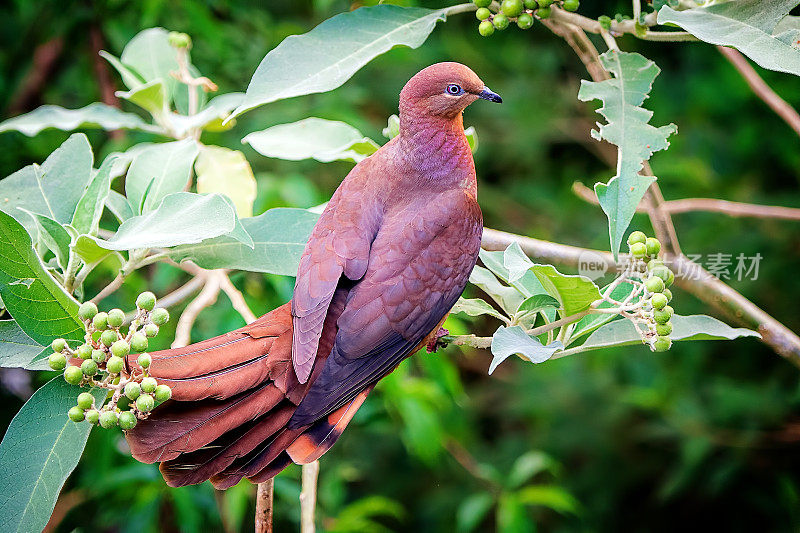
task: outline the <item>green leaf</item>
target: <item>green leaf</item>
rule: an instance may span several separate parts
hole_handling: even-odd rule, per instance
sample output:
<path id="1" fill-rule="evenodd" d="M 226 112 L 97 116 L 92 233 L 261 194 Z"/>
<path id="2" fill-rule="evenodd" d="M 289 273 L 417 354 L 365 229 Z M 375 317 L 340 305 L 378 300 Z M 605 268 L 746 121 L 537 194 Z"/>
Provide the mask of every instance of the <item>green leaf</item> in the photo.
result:
<path id="1" fill-rule="evenodd" d="M 170 73 L 179 71 L 176 49 L 169 45 L 168 32 L 162 28 L 150 28 L 142 31 L 132 38 L 125 47 L 120 58 L 122 64 L 131 68 L 142 77 L 145 82 L 161 80 L 164 84 L 168 104 L 176 94 L 179 83 Z"/>
<path id="2" fill-rule="evenodd" d="M 522 503 L 512 494 L 504 493 L 500 495 L 497 511 L 497 526 L 496 531 L 501 532 L 526 533 L 533 533 L 535 530 L 535 524 L 530 519 Z"/>
<path id="3" fill-rule="evenodd" d="M 362 7 L 353 11 L 337 15 L 323 22 L 306 34 L 288 37 L 266 55 L 258 67 L 248 86 L 244 102 L 234 111 L 233 116 L 267 103 L 286 98 L 332 90 L 340 86 L 369 61 L 396 46 L 418 47 L 426 40 L 438 21 L 445 20 L 445 9 L 433 10 L 418 8 L 408 8 L 390 5 L 380 5 L 371 7 Z"/>
<path id="4" fill-rule="evenodd" d="M 516 311 L 516 314 L 523 313 L 535 313 L 547 308 L 554 308 L 558 309 L 561 305 L 560 302 L 551 296 L 546 294 L 537 294 L 526 299 L 522 302 Z"/>
<path id="5" fill-rule="evenodd" d="M 235 92 L 220 95 L 210 100 L 204 108 L 194 115 L 181 115 L 174 113 L 169 114 L 169 122 L 173 131 L 176 136 L 181 137 L 187 134 L 192 128 L 199 128 L 208 131 L 225 131 L 234 126 L 235 122 L 234 120 L 223 125 L 223 121 L 231 114 L 232 110 L 242 103 L 244 99 L 244 93 Z"/>
<path id="6" fill-rule="evenodd" d="M 99 55 L 108 61 L 117 71 L 120 75 L 124 84 L 125 84 L 128 89 L 134 89 L 144 84 L 144 81 L 141 76 L 132 69 L 125 65 L 115 56 L 105 51 L 100 51 Z"/>
<path id="7" fill-rule="evenodd" d="M 464 133 L 466 137 L 472 153 L 475 153 L 479 145 L 478 142 L 478 137 L 476 129 L 472 125 L 464 130 Z"/>
<path id="8" fill-rule="evenodd" d="M 27 166 L 8 177 L 0 181 L 0 207 L 27 227 L 32 227 L 28 216 L 13 208 L 18 207 L 47 216 L 63 225 L 71 222 L 75 208 L 91 176 L 93 159 L 91 148 L 85 134 L 72 134 L 60 147 L 50 154 L 41 166 L 35 164 Z"/>
<path id="9" fill-rule="evenodd" d="M 606 184 L 596 183 L 595 190 L 602 208 L 608 218 L 612 252 L 617 257 L 623 237 L 645 192 L 655 178 L 639 175 L 645 161 L 656 151 L 663 150 L 670 146 L 666 138 L 677 130 L 674 124 L 657 128 L 649 124 L 653 112 L 640 107 L 647 97 L 660 70 L 653 62 L 638 54 L 610 50 L 600 56 L 603 66 L 614 74 L 615 78 L 599 82 L 582 81 L 578 97 L 582 101 L 600 99 L 604 105 L 597 111 L 606 118 L 609 123 L 599 126 L 599 131 L 592 130 L 592 135 L 595 139 L 610 142 L 618 147 L 617 175 Z"/>
<path id="10" fill-rule="evenodd" d="M 218 193 L 229 197 L 235 205 L 237 214 L 241 218 L 251 217 L 253 204 L 256 196 L 256 181 L 250 166 L 242 152 L 222 147 L 203 145 L 195 163 L 195 169 L 197 176 L 197 193 Z"/>
<path id="11" fill-rule="evenodd" d="M 488 251 L 480 249 L 479 256 L 484 265 L 490 270 L 499 278 L 513 287 L 518 291 L 526 298 L 538 294 L 544 294 L 547 293 L 532 271 L 527 271 L 519 278 L 514 281 L 510 281 L 511 276 L 509 271 L 505 266 L 505 251 Z"/>
<path id="12" fill-rule="evenodd" d="M 508 318 L 500 313 L 488 303 L 483 300 L 478 298 L 472 299 L 459 298 L 459 299 L 451 310 L 450 313 L 463 313 L 472 316 L 489 315 L 497 318 L 508 324 Z"/>
<path id="13" fill-rule="evenodd" d="M 156 209 L 143 215 L 133 217 L 122 223 L 116 233 L 109 240 L 93 239 L 100 247 L 109 250 L 127 250 L 174 246 L 195 243 L 230 233 L 236 228 L 237 220 L 233 205 L 223 197 L 217 194 L 203 195 L 185 192 L 179 192 L 167 195 Z"/>
<path id="14" fill-rule="evenodd" d="M 523 295 L 515 288 L 502 285 L 491 271 L 476 265 L 473 270 L 468 281 L 478 287 L 491 297 L 510 316 L 517 309 L 524 299 Z"/>
<path id="15" fill-rule="evenodd" d="M 372 140 L 364 136 L 355 128 L 343 122 L 327 120 L 313 117 L 292 123 L 277 125 L 262 131 L 251 133 L 241 141 L 249 144 L 262 155 L 289 160 L 299 160 L 311 158 L 324 162 L 339 160 L 359 162 L 378 150 L 379 145 Z"/>
<path id="16" fill-rule="evenodd" d="M 382 130 L 382 134 L 387 138 L 391 140 L 399 134 L 400 124 L 400 120 L 398 115 L 394 114 L 388 117 L 387 122 L 387 126 Z"/>
<path id="17" fill-rule="evenodd" d="M 169 108 L 167 94 L 164 82 L 159 79 L 141 85 L 128 91 L 118 91 L 114 94 L 120 98 L 127 100 L 147 111 L 154 116 L 162 116 Z"/>
<path id="18" fill-rule="evenodd" d="M 658 13 L 658 24 L 672 23 L 681 27 L 703 41 L 713 44 L 733 47 L 739 50 L 763 68 L 800 76 L 800 48 L 797 43 L 800 38 L 800 30 L 788 14 L 799 2 L 796 0 L 740 0 L 732 2 L 722 3 L 679 11 L 664 5 Z"/>
<path id="19" fill-rule="evenodd" d="M 533 262 L 526 256 L 517 242 L 512 242 L 506 249 L 503 254 L 503 265 L 508 272 L 508 281 L 513 282 L 518 280 L 533 266 Z"/>
<path id="20" fill-rule="evenodd" d="M 229 236 L 224 236 L 206 240 L 200 243 L 178 246 L 168 252 L 175 261 L 191 260 L 203 268 L 211 269 L 224 268 L 295 276 L 303 250 L 319 215 L 302 209 L 276 208 L 255 217 L 242 219 L 242 224 L 253 240 L 255 248 L 251 249 Z"/>
<path id="21" fill-rule="evenodd" d="M 619 315 L 609 314 L 589 314 L 576 322 L 568 344 L 572 344 L 575 340 L 594 331 L 604 324 L 609 322 Z M 634 285 L 627 283 L 620 283 L 610 294 L 611 299 L 618 301 L 624 301 L 634 289 Z M 599 309 L 611 308 L 614 305 L 609 302 L 603 300 L 598 306 Z M 607 288 L 603 288 L 600 293 L 604 293 Z"/>
<path id="22" fill-rule="evenodd" d="M 192 167 L 199 152 L 198 143 L 192 139 L 185 139 L 180 141 L 155 144 L 148 146 L 136 154 L 130 166 L 126 179 L 126 196 L 135 213 L 145 213 L 155 208 L 167 195 L 184 190 L 191 176 Z"/>
<path id="23" fill-rule="evenodd" d="M 550 456 L 543 452 L 537 450 L 533 450 L 526 453 L 517 458 L 512 467 L 506 480 L 506 487 L 513 489 L 518 487 L 525 483 L 538 474 L 544 472 L 553 472 L 557 470 L 558 465 Z"/>
<path id="24" fill-rule="evenodd" d="M 105 202 L 107 207 L 118 220 L 120 222 L 122 222 L 136 215 L 135 214 L 132 207 L 125 196 L 113 190 L 111 190 Z"/>
<path id="25" fill-rule="evenodd" d="M 712 317 L 704 315 L 696 315 L 682 316 L 676 315 L 672 317 L 673 331 L 670 337 L 673 341 L 694 340 L 731 340 L 741 337 L 755 337 L 760 338 L 760 334 L 755 331 L 744 328 L 733 328 L 722 322 Z M 619 319 L 604 325 L 589 336 L 582 346 L 586 350 L 615 346 L 642 344 L 641 338 L 634 326 L 629 320 Z"/>
<path id="26" fill-rule="evenodd" d="M 77 316 L 78 304 L 47 272 L 32 247 L 29 235 L 19 223 L 4 212 L 0 212 L 0 295 L 8 311 L 26 334 L 42 345 L 48 345 L 56 338 L 83 340 L 84 332 L 83 324 Z M 30 284 L 26 284 L 23 280 L 33 280 Z"/>
<path id="27" fill-rule="evenodd" d="M 541 363 L 547 360 L 557 351 L 563 349 L 563 344 L 559 341 L 555 341 L 546 346 L 537 339 L 528 335 L 523 328 L 519 326 L 505 327 L 501 325 L 492 337 L 491 351 L 494 356 L 489 369 L 489 374 L 492 374 L 499 364 L 506 360 L 511 355 L 518 354 L 533 363 Z"/>
<path id="28" fill-rule="evenodd" d="M 61 224 L 46 216 L 33 213 L 24 209 L 19 208 L 28 213 L 37 226 L 39 231 L 38 235 L 47 248 L 52 251 L 57 261 L 59 267 L 64 271 L 67 265 L 69 258 L 69 249 L 71 237 L 67 230 Z"/>
<path id="29" fill-rule="evenodd" d="M 88 268 L 92 268 L 113 254 L 117 259 L 118 267 L 121 268 L 125 261 L 119 252 L 108 250 L 99 246 L 92 236 L 86 235 L 79 235 L 72 245 L 73 252 L 85 263 Z"/>
<path id="30" fill-rule="evenodd" d="M 523 488 L 516 492 L 516 496 L 519 502 L 526 505 L 534 505 L 546 507 L 562 514 L 577 514 L 580 508 L 579 502 L 568 492 L 563 488 L 553 485 L 534 485 Z"/>
<path id="31" fill-rule="evenodd" d="M 111 180 L 111 171 L 117 159 L 113 154 L 105 159 L 100 168 L 95 174 L 77 204 L 71 223 L 78 233 L 96 235 L 99 227 L 99 223 L 105 204 L 110 192 Z"/>
<path id="32" fill-rule="evenodd" d="M 459 506 L 456 513 L 456 519 L 455 530 L 459 533 L 469 533 L 475 530 L 483 521 L 486 518 L 494 503 L 491 493 L 485 492 L 480 492 L 471 495 L 464 499 Z"/>
<path id="33" fill-rule="evenodd" d="M 601 299 L 601 295 L 597 286 L 589 279 L 583 276 L 575 275 L 566 275 L 559 272 L 551 265 L 534 265 L 531 269 L 549 294 L 559 301 L 563 310 L 563 316 L 569 316 L 586 310 L 592 302 Z"/>
<path id="34" fill-rule="evenodd" d="M 0 123 L 0 132 L 11 131 L 18 131 L 28 136 L 35 136 L 43 130 L 49 128 L 54 128 L 65 131 L 70 131 L 78 129 L 100 128 L 106 130 L 128 129 L 152 132 L 159 132 L 158 128 L 145 122 L 137 115 L 124 112 L 114 107 L 101 103 L 92 103 L 82 108 L 76 109 L 68 109 L 54 105 L 44 105 L 30 112 L 7 120 Z"/>
<path id="35" fill-rule="evenodd" d="M 59 493 L 66 479 L 74 469 L 81 456 L 92 427 L 89 423 L 73 423 L 67 416 L 68 409 L 74 405 L 79 389 L 66 383 L 62 377 L 56 377 L 38 390 L 14 417 L 0 445 L 0 530 L 7 532 L 31 532 L 43 530 L 52 513 Z M 97 403 L 102 403 L 107 391 L 103 389 L 91 389 Z"/>
<path id="36" fill-rule="evenodd" d="M 49 352 L 48 348 L 38 343 L 25 334 L 14 320 L 1 320 L 0 325 L 0 367 L 17 367 L 32 370 L 48 370 L 49 366 L 46 359 L 36 357 L 41 354 Z"/>

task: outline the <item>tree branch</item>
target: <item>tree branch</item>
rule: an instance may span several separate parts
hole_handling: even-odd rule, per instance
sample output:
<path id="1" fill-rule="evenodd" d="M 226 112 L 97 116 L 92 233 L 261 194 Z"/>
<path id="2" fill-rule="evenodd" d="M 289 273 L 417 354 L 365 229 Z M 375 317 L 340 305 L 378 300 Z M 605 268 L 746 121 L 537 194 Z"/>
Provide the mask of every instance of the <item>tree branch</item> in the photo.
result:
<path id="1" fill-rule="evenodd" d="M 317 482 L 319 471 L 319 461 L 317 460 L 302 466 L 302 491 L 300 495 L 301 513 L 301 533 L 315 533 L 315 514 L 316 498 Z"/>
<path id="2" fill-rule="evenodd" d="M 245 320 L 249 324 L 253 322 L 258 318 L 255 315 L 250 309 L 245 300 L 242 294 L 232 283 L 227 274 L 223 271 L 221 271 L 220 276 L 221 289 L 229 298 L 234 308 Z"/>
<path id="3" fill-rule="evenodd" d="M 218 275 L 214 275 L 214 271 L 204 271 L 201 275 L 205 278 L 205 283 L 201 292 L 186 308 L 181 315 L 177 324 L 175 338 L 171 346 L 172 348 L 183 347 L 190 343 L 192 327 L 197 317 L 201 311 L 215 302 L 220 291 L 220 279 Z"/>
<path id="4" fill-rule="evenodd" d="M 272 478 L 267 481 L 257 485 L 255 523 L 255 533 L 272 533 L 273 529 L 273 504 L 274 482 Z"/>

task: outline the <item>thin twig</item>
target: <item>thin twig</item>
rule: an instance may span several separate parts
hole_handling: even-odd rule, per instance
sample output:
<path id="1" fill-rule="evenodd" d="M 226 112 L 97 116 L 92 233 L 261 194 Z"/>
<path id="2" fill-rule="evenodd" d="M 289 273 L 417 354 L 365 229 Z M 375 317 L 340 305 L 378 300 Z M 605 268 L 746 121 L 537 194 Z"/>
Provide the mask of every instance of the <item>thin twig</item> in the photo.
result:
<path id="1" fill-rule="evenodd" d="M 317 482 L 319 471 L 319 461 L 316 460 L 302 466 L 302 491 L 299 498 L 301 506 L 301 533 L 315 533 L 315 514 Z"/>
<path id="2" fill-rule="evenodd" d="M 120 271 L 115 278 L 94 297 L 90 301 L 96 304 L 103 300 L 105 298 L 112 294 L 121 287 L 125 279 L 125 275 Z"/>
<path id="3" fill-rule="evenodd" d="M 273 529 L 273 503 L 274 481 L 272 478 L 257 485 L 255 523 L 255 533 L 272 533 Z"/>
<path id="4" fill-rule="evenodd" d="M 220 275 L 221 289 L 229 298 L 234 308 L 245 320 L 249 324 L 253 322 L 257 319 L 256 315 L 251 311 L 242 294 L 232 283 L 227 274 L 221 270 Z"/>
<path id="5" fill-rule="evenodd" d="M 200 293 L 186 308 L 181 315 L 177 324 L 175 338 L 171 346 L 172 348 L 183 347 L 190 343 L 192 327 L 197 317 L 201 311 L 215 302 L 220 291 L 220 280 L 219 276 L 205 274 L 205 285 Z"/>

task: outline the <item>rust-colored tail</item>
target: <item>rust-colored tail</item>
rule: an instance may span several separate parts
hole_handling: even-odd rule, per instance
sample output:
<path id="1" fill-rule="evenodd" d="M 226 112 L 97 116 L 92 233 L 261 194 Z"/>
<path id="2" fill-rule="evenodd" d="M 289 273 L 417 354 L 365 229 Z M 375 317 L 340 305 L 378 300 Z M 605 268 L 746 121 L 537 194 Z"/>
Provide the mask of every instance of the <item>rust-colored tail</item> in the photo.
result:
<path id="1" fill-rule="evenodd" d="M 155 409 L 147 420 L 142 421 L 126 435 L 133 457 L 145 463 L 160 462 L 160 470 L 170 487 L 194 484 L 210 479 L 217 488 L 229 488 L 245 476 L 256 482 L 262 482 L 274 476 L 293 461 L 301 464 L 315 460 L 331 447 L 362 403 L 372 387 L 335 412 L 311 425 L 291 430 L 285 427 L 324 364 L 335 337 L 338 314 L 334 310 L 327 317 L 314 372 L 306 384 L 299 384 L 292 366 L 292 319 L 288 302 L 241 329 L 190 346 L 152 353 L 151 376 L 172 388 L 172 399 Z M 135 366 L 136 355 L 128 356 L 128 366 Z"/>

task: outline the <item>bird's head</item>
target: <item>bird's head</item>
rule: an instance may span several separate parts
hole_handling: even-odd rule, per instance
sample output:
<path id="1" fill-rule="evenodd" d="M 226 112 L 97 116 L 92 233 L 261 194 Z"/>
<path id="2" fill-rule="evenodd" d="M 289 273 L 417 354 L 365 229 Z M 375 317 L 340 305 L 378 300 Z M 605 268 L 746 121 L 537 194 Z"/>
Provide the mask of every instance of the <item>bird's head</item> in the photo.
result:
<path id="1" fill-rule="evenodd" d="M 400 98 L 400 106 L 401 112 L 405 109 L 414 108 L 417 112 L 422 111 L 426 114 L 450 118 L 455 118 L 469 105 L 478 99 L 483 99 L 501 104 L 502 100 L 499 95 L 490 90 L 472 70 L 464 65 L 454 62 L 442 62 L 430 66 L 422 70 L 410 79 L 401 91 Z"/>

